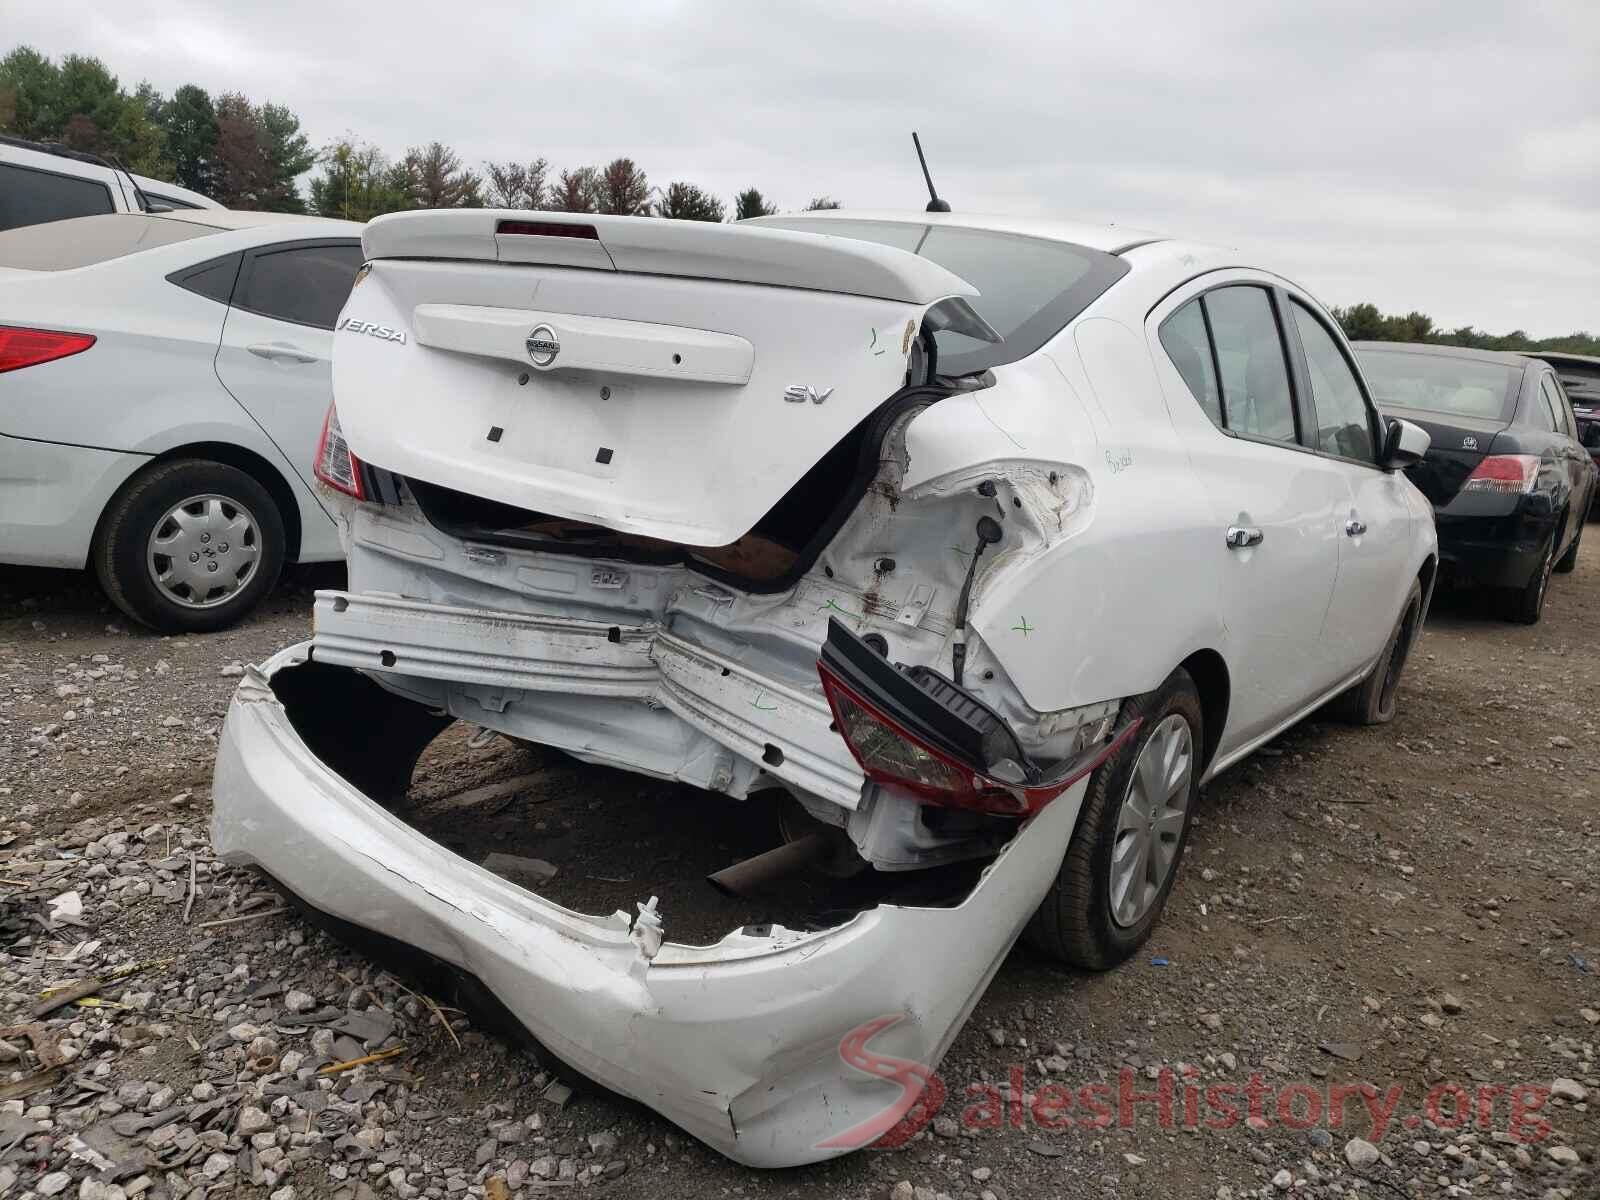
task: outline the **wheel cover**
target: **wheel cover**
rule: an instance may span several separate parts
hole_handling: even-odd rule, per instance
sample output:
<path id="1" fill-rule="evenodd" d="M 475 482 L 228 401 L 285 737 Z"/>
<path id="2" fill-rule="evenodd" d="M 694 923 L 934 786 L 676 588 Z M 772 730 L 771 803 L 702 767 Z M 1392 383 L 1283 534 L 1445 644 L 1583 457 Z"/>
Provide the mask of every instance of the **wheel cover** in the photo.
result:
<path id="1" fill-rule="evenodd" d="M 1124 927 L 1135 925 L 1149 913 L 1173 872 L 1187 817 L 1195 765 L 1193 739 L 1188 720 L 1175 712 L 1159 722 L 1143 745 L 1134 764 L 1119 812 L 1108 877 L 1110 909 L 1115 922 Z"/>
<path id="2" fill-rule="evenodd" d="M 234 498 L 217 494 L 203 494 L 190 497 L 172 506 L 155 525 L 148 540 L 146 559 L 150 576 L 165 599 L 183 607 L 203 609 L 226 603 L 254 577 L 261 558 L 261 538 L 257 521 L 251 512 Z"/>

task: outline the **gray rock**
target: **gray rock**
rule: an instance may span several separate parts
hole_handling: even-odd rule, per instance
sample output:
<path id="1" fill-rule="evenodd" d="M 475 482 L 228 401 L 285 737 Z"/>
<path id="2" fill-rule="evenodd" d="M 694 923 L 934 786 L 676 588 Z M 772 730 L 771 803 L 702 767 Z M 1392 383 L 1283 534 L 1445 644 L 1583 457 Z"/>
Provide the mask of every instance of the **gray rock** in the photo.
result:
<path id="1" fill-rule="evenodd" d="M 1581 1160 L 1577 1151 L 1565 1145 L 1560 1145 L 1548 1148 L 1547 1153 L 1550 1159 L 1559 1165 L 1569 1167 L 1578 1165 Z"/>
<path id="2" fill-rule="evenodd" d="M 271 1117 L 262 1109 L 252 1106 L 246 1106 L 240 1110 L 237 1128 L 240 1135 L 248 1137 L 268 1129 L 272 1127 L 274 1123 Z"/>
<path id="3" fill-rule="evenodd" d="M 1582 1103 L 1587 1099 L 1588 1091 L 1584 1086 L 1573 1079 L 1563 1077 L 1557 1079 L 1552 1083 L 1550 1095 L 1574 1103 Z"/>
<path id="4" fill-rule="evenodd" d="M 1272 1186 L 1281 1191 L 1288 1191 L 1293 1185 L 1294 1180 L 1292 1172 L 1286 1168 L 1278 1170 L 1272 1179 Z"/>
<path id="5" fill-rule="evenodd" d="M 316 998 L 306 992 L 296 989 L 291 989 L 284 995 L 284 1005 L 290 1012 L 298 1014 L 308 1012 L 315 1008 L 317 1004 Z"/>
<path id="6" fill-rule="evenodd" d="M 66 1189 L 71 1182 L 71 1177 L 67 1172 L 57 1171 L 46 1175 L 35 1184 L 35 1189 L 42 1195 L 48 1197 L 58 1195 Z"/>
<path id="7" fill-rule="evenodd" d="M 1344 1155 L 1346 1160 L 1353 1169 L 1361 1170 L 1376 1164 L 1380 1158 L 1380 1152 L 1376 1146 L 1362 1138 L 1352 1138 L 1344 1146 Z"/>

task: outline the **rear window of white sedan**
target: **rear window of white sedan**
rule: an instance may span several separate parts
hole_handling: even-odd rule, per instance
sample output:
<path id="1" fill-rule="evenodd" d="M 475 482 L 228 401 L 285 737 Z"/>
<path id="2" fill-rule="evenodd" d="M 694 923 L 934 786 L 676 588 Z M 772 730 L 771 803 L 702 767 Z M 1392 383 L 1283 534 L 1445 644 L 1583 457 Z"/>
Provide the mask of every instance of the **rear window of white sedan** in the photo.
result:
<path id="1" fill-rule="evenodd" d="M 218 228 L 186 220 L 176 220 L 148 214 L 108 214 L 65 219 L 0 232 L 0 267 L 47 271 L 76 269 L 147 250 L 221 232 Z"/>

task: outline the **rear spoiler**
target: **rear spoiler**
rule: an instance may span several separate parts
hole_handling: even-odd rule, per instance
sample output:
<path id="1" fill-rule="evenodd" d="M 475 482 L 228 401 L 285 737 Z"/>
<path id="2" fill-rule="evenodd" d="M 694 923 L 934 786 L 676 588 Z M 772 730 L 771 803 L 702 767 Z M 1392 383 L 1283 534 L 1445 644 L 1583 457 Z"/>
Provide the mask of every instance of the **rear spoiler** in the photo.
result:
<path id="1" fill-rule="evenodd" d="M 445 259 L 575 267 L 623 272 L 708 279 L 831 292 L 927 305 L 946 298 L 979 295 L 971 284 L 929 260 L 900 249 L 848 238 L 746 226 L 655 218 L 483 209 L 403 212 L 381 216 L 368 223 L 361 238 L 366 259 Z"/>

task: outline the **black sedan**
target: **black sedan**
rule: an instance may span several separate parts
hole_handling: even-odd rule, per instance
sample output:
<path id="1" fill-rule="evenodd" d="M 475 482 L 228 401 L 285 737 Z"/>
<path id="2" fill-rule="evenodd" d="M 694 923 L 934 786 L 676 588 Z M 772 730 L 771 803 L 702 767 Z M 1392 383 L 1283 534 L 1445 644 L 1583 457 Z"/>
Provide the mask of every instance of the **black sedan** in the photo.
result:
<path id="1" fill-rule="evenodd" d="M 1554 368 L 1569 398 L 1576 421 L 1579 438 L 1600 471 L 1600 357 L 1561 352 L 1540 352 L 1538 357 Z M 1600 489 L 1597 489 L 1596 501 L 1591 505 L 1590 519 L 1600 518 Z"/>
<path id="2" fill-rule="evenodd" d="M 1386 412 L 1427 429 L 1433 442 L 1423 461 L 1406 469 L 1410 478 L 1435 507 L 1443 580 L 1505 589 L 1507 618 L 1530 625 L 1540 618 L 1551 571 L 1568 572 L 1575 566 L 1581 534 L 1596 487 L 1596 470 L 1580 440 L 1574 413 L 1556 373 L 1546 362 L 1532 356 L 1418 344 L 1358 342 L 1355 347 L 1375 401 Z"/>

